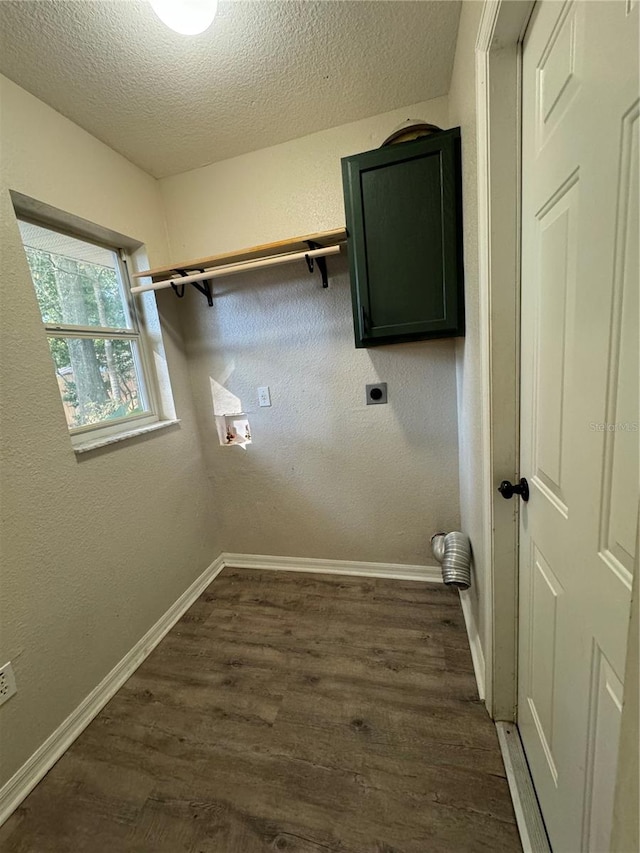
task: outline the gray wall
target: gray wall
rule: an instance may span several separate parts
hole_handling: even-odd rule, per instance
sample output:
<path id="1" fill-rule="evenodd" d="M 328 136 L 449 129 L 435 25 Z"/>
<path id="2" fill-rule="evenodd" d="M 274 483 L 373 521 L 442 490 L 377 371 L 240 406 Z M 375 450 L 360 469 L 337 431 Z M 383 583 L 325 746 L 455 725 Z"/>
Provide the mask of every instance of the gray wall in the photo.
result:
<path id="1" fill-rule="evenodd" d="M 432 532 L 459 527 L 455 352 L 455 340 L 437 341 L 355 350 L 346 260 L 330 258 L 331 287 L 323 292 L 317 275 L 309 276 L 304 263 L 227 279 L 217 284 L 213 309 L 194 293 L 184 299 L 181 312 L 194 397 L 208 472 L 213 484 L 211 512 L 222 513 L 224 549 L 236 552 L 418 564 L 433 563 L 428 540 Z M 419 118 L 448 127 L 446 98 L 433 101 L 336 128 L 161 181 L 173 257 L 194 257 L 345 225 L 339 157 L 376 147 L 405 118 Z M 213 413 L 225 411 L 224 389 L 236 397 L 236 406 L 248 412 L 255 442 L 246 449 L 218 446 Z M 365 383 L 388 382 L 389 404 L 375 407 L 365 405 Z M 257 408 L 256 387 L 270 385 L 274 406 Z"/>
<path id="2" fill-rule="evenodd" d="M 485 597 L 486 569 L 483 562 L 486 532 L 484 525 L 482 496 L 478 485 L 482 482 L 482 417 L 480 311 L 478 284 L 478 213 L 477 202 L 475 44 L 483 6 L 482 2 L 463 2 L 449 98 L 449 115 L 451 123 L 462 127 L 463 198 L 466 334 L 457 344 L 457 384 L 458 406 L 460 507 L 462 529 L 470 536 L 473 553 L 473 585 L 467 594 L 483 650 L 486 651 Z"/>
<path id="3" fill-rule="evenodd" d="M 166 261 L 165 231 L 157 183 L 72 123 L 6 79 L 0 78 L 2 105 L 1 145 L 0 232 L 3 278 L 0 293 L 0 476 L 2 505 L 0 515 L 0 662 L 13 661 L 19 692 L 0 709 L 0 785 L 13 774 L 220 552 L 194 417 L 182 341 L 173 301 L 162 298 L 164 349 L 157 347 L 154 357 L 167 360 L 181 425 L 82 457 L 73 453 L 36 298 L 9 195 L 9 188 L 146 243 L 151 262 Z"/>

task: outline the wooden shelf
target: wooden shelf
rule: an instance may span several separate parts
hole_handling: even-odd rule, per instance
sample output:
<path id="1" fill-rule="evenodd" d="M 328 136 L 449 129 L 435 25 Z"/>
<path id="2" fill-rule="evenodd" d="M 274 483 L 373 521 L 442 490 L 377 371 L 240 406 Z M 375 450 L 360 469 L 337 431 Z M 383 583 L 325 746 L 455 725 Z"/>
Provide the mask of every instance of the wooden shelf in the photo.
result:
<path id="1" fill-rule="evenodd" d="M 156 268 L 139 272 L 133 274 L 134 278 L 150 277 L 157 278 L 164 278 L 178 271 L 188 271 L 212 269 L 218 266 L 296 252 L 300 252 L 309 249 L 308 241 L 312 242 L 323 248 L 329 246 L 335 245 L 346 240 L 346 228 L 339 228 L 261 245 L 249 248 L 175 264 L 169 267 Z"/>

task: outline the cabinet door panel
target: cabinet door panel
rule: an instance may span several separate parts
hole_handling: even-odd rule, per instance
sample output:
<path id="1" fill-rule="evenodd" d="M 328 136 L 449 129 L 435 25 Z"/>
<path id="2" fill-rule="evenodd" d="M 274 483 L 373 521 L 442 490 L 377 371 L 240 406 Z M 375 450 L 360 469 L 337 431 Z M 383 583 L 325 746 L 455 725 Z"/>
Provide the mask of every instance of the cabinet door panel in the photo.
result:
<path id="1" fill-rule="evenodd" d="M 343 169 L 356 339 L 356 346 L 360 346 L 462 334 L 462 268 L 460 257 L 459 128 L 427 138 L 361 154 L 343 160 Z"/>
<path id="2" fill-rule="evenodd" d="M 444 296 L 442 287 L 415 287 L 415 282 L 420 281 L 428 269 L 435 282 L 443 280 L 441 186 L 440 152 L 431 155 L 361 172 L 361 188 L 364 217 L 364 236 L 367 260 L 367 278 L 371 325 L 376 328 L 414 323 L 418 319 L 444 319 Z M 438 200 L 438 204 L 424 204 L 424 196 Z"/>

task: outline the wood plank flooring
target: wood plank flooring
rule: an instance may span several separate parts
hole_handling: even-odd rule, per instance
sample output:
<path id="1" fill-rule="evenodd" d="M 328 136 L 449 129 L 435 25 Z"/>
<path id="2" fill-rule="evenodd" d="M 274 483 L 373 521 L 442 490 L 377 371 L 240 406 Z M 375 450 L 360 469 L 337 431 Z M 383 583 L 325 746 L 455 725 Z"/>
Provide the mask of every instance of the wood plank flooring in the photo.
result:
<path id="1" fill-rule="evenodd" d="M 495 729 L 479 701 L 458 596 L 437 584 L 226 568 L 0 830 L 0 847 L 4 853 L 225 853 L 424 853 L 521 850 Z"/>

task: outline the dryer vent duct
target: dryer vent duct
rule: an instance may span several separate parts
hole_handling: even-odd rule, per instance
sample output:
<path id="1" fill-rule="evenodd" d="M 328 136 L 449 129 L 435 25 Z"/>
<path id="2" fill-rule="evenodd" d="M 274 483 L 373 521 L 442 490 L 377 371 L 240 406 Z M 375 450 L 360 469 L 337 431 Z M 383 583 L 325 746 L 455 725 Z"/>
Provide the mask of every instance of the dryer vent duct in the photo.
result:
<path id="1" fill-rule="evenodd" d="M 447 533 L 438 533 L 431 537 L 432 552 L 434 556 L 442 566 L 442 572 L 443 582 L 447 585 L 462 590 L 469 589 L 471 582 L 471 574 L 470 565 L 471 559 L 469 538 L 463 533 L 458 531 Z"/>

